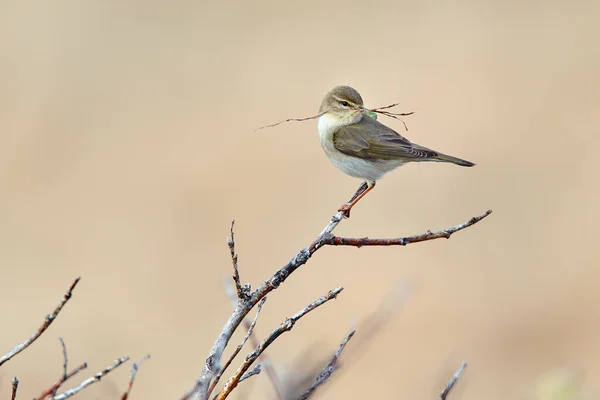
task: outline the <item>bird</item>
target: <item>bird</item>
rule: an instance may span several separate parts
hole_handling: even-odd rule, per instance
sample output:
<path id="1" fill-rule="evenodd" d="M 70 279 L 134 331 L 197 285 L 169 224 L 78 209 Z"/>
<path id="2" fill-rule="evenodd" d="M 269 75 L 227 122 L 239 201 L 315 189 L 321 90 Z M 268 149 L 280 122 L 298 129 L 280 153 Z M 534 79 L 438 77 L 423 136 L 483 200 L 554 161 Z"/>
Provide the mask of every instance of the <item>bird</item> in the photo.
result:
<path id="1" fill-rule="evenodd" d="M 357 193 L 349 202 L 342 205 L 338 211 L 343 211 L 345 217 L 349 217 L 351 208 L 370 191 L 385 174 L 407 163 L 424 161 L 453 163 L 460 166 L 471 167 L 476 164 L 466 160 L 444 154 L 411 142 L 400 134 L 369 115 L 370 110 L 364 106 L 363 100 L 358 91 L 349 86 L 336 86 L 324 96 L 319 110 L 318 127 L 321 146 L 329 159 L 336 167 L 348 175 L 362 179 L 363 184 Z"/>

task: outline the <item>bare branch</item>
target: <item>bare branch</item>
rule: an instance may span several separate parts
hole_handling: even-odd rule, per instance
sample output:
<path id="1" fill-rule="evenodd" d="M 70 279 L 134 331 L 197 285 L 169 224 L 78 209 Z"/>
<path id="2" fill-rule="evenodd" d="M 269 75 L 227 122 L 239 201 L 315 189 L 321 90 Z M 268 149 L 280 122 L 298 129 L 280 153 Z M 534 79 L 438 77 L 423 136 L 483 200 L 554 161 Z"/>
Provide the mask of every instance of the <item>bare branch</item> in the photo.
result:
<path id="1" fill-rule="evenodd" d="M 263 340 L 255 350 L 247 356 L 245 360 L 240 366 L 232 378 L 229 379 L 217 397 L 217 400 L 222 400 L 226 398 L 237 385 L 244 374 L 261 354 L 264 351 L 283 333 L 291 330 L 297 321 L 305 315 L 328 301 L 337 297 L 337 295 L 344 289 L 341 287 L 330 291 L 327 295 L 320 298 L 309 305 L 280 324 L 276 328 L 267 338 Z"/>
<path id="2" fill-rule="evenodd" d="M 325 367 L 318 375 L 312 384 L 297 400 L 305 400 L 309 398 L 314 393 L 316 389 L 326 381 L 333 373 L 337 368 L 337 362 L 347 343 L 352 338 L 355 333 L 353 329 L 350 333 L 348 333 L 342 341 L 329 362 Z"/>
<path id="3" fill-rule="evenodd" d="M 194 393 L 198 393 L 198 398 L 203 399 L 208 399 L 208 391 L 211 381 L 219 367 L 220 361 L 224 350 L 235 331 L 248 313 L 260 300 L 286 280 L 288 276 L 301 266 L 305 264 L 318 249 L 324 245 L 321 242 L 323 237 L 331 232 L 344 219 L 344 213 L 343 211 L 336 214 L 313 243 L 306 248 L 297 253 L 289 262 L 280 269 L 270 278 L 264 282 L 249 296 L 248 300 L 239 304 L 229 318 L 213 345 L 205 362 L 202 372 L 193 389 L 184 395 L 181 400 L 189 399 Z"/>
<path id="4" fill-rule="evenodd" d="M 79 385 L 60 394 L 53 397 L 52 396 L 52 400 L 64 400 L 71 397 L 80 392 L 87 387 L 92 384 L 98 382 L 105 376 L 112 371 L 130 359 L 130 357 L 124 357 L 118 359 L 111 365 L 107 367 L 95 375 L 85 380 Z"/>
<path id="5" fill-rule="evenodd" d="M 15 400 L 16 398 L 17 391 L 18 389 L 19 381 L 17 377 L 13 377 L 13 378 L 11 381 L 12 388 L 11 395 L 11 400 Z"/>
<path id="6" fill-rule="evenodd" d="M 64 306 L 72 296 L 73 290 L 80 280 L 78 276 L 73 282 L 57 307 L 51 314 L 47 315 L 43 323 L 33 335 L 22 343 L 18 345 L 9 352 L 0 358 L 0 366 L 18 354 L 29 346 L 46 331 L 61 311 Z"/>
<path id="7" fill-rule="evenodd" d="M 130 374 L 130 378 L 128 386 L 126 390 L 121 397 L 121 400 L 127 400 L 131 392 L 137 373 L 140 365 L 149 359 L 150 359 L 150 355 L 149 354 L 137 362 L 134 362 L 132 365 Z"/>
<path id="8" fill-rule="evenodd" d="M 450 380 L 445 388 L 441 393 L 439 397 L 439 400 L 446 400 L 446 399 L 450 392 L 453 388 L 462 375 L 464 371 L 467 366 L 467 362 L 463 362 L 459 369 L 458 369 Z"/>
<path id="9" fill-rule="evenodd" d="M 489 210 L 482 214 L 456 226 L 436 232 L 428 231 L 424 233 L 407 237 L 383 239 L 357 238 L 347 238 L 330 235 L 323 239 L 323 244 L 338 246 L 353 246 L 357 247 L 368 246 L 393 246 L 397 245 L 404 246 L 408 244 L 432 240 L 442 238 L 448 239 L 454 233 L 464 229 L 473 225 L 480 221 L 493 212 Z"/>
<path id="10" fill-rule="evenodd" d="M 276 398 L 280 400 L 284 399 L 281 383 L 278 375 L 268 357 L 267 353 L 263 352 L 261 356 L 262 363 L 261 364 L 269 379 L 277 396 Z M 227 294 L 232 302 L 234 309 L 236 308 L 238 299 L 236 295 L 235 291 L 229 282 L 225 282 L 225 289 Z M 249 338 L 251 346 L 256 349 L 260 342 L 259 342 L 254 331 L 252 331 Z M 244 329 L 248 332 L 250 329 L 251 321 L 247 318 L 245 316 L 242 322 Z M 212 384 L 208 394 L 210 395 L 216 384 Z"/>
<path id="11" fill-rule="evenodd" d="M 224 372 L 231 364 L 232 362 L 241 350 L 252 334 L 263 305 L 268 297 L 264 297 L 258 304 L 257 311 L 254 319 L 247 328 L 247 332 L 241 343 L 237 347 L 216 376 L 212 383 L 208 393 L 210 395 L 218 383 Z"/>
<path id="12" fill-rule="evenodd" d="M 37 397 L 33 400 L 42 400 L 48 397 L 56 395 L 56 393 L 62 384 L 87 367 L 87 363 L 85 362 L 80 365 L 70 372 L 67 372 L 68 365 L 68 361 L 66 345 L 63 339 L 59 336 L 59 340 L 61 344 L 63 355 L 63 373 L 57 382 L 43 392 Z"/>
<path id="13" fill-rule="evenodd" d="M 212 346 L 200 376 L 193 388 L 183 396 L 182 400 L 189 399 L 192 395 L 197 393 L 199 399 L 207 399 L 211 381 L 219 370 L 222 355 L 235 330 L 237 329 L 251 309 L 266 295 L 277 288 L 297 269 L 306 263 L 315 252 L 326 245 L 376 245 L 368 243 L 369 239 L 351 239 L 339 238 L 331 234 L 340 222 L 344 219 L 345 211 L 340 211 L 332 217 L 330 221 L 313 242 L 307 247 L 299 251 L 290 261 L 277 271 L 248 296 L 247 300 L 239 302 L 218 336 Z M 434 234 L 429 232 L 411 237 L 397 239 L 398 243 L 391 242 L 385 245 L 406 244 L 422 241 L 435 239 L 439 237 L 447 237 L 453 233 L 476 223 L 491 213 L 490 211 L 463 224 Z M 355 197 L 364 189 L 362 184 Z M 377 243 L 377 245 L 384 245 L 383 243 Z"/>

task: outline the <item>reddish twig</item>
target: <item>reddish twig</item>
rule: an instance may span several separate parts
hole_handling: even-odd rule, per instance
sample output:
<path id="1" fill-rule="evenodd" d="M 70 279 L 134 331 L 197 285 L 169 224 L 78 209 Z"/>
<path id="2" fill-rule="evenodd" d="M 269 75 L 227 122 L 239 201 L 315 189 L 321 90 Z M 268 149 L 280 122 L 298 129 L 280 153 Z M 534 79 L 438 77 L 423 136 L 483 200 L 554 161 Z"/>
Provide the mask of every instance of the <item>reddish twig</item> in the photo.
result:
<path id="1" fill-rule="evenodd" d="M 238 384 L 241 378 L 252 365 L 255 360 L 282 334 L 291 330 L 297 321 L 305 315 L 328 301 L 336 298 L 343 288 L 341 287 L 331 291 L 326 295 L 315 301 L 277 326 L 275 330 L 265 339 L 260 344 L 253 352 L 249 354 L 232 377 L 227 382 L 223 387 L 216 400 L 224 400 Z"/>
<path id="2" fill-rule="evenodd" d="M 149 359 L 150 359 L 150 355 L 148 354 L 142 359 L 137 362 L 134 362 L 132 365 L 130 374 L 130 378 L 127 389 L 126 390 L 121 397 L 121 400 L 126 400 L 128 399 L 130 394 L 140 365 Z"/>
<path id="3" fill-rule="evenodd" d="M 105 376 L 112 371 L 130 359 L 130 357 L 124 357 L 118 359 L 112 364 L 101 371 L 95 375 L 85 380 L 80 384 L 74 388 L 70 389 L 66 391 L 61 394 L 55 396 L 50 400 L 64 400 L 71 397 L 80 392 L 87 387 L 92 384 L 98 382 Z"/>
<path id="4" fill-rule="evenodd" d="M 18 345 L 10 351 L 0 358 L 0 366 L 24 350 L 28 347 L 43 334 L 57 317 L 66 303 L 67 303 L 72 296 L 73 290 L 80 280 L 78 276 L 73 282 L 57 307 L 51 314 L 47 315 L 43 323 L 33 335 L 22 343 Z"/>
<path id="5" fill-rule="evenodd" d="M 309 398 L 314 393 L 317 388 L 330 378 L 330 377 L 337 368 L 338 360 L 345 347 L 348 342 L 355 334 L 355 330 L 353 330 L 346 335 L 340 344 L 327 365 L 325 367 L 317 376 L 312 384 L 302 395 L 297 398 L 297 400 L 305 400 Z"/>
<path id="6" fill-rule="evenodd" d="M 17 377 L 13 377 L 13 378 L 11 381 L 12 390 L 11 391 L 11 400 L 16 400 L 17 391 L 18 389 L 19 381 Z"/>
<path id="7" fill-rule="evenodd" d="M 37 397 L 33 400 L 42 400 L 48 398 L 46 397 L 54 396 L 62 384 L 87 367 L 87 363 L 85 362 L 80 365 L 72 371 L 68 373 L 68 361 L 67 350 L 66 345 L 63 339 L 59 336 L 59 340 L 61 344 L 63 356 L 63 373 L 57 382 L 43 392 Z"/>
<path id="8" fill-rule="evenodd" d="M 409 116 L 414 114 L 414 112 L 400 113 L 395 113 L 387 111 L 382 111 L 384 110 L 392 108 L 399 105 L 399 103 L 394 103 L 392 104 L 387 106 L 375 108 L 373 109 L 369 109 L 369 111 L 384 115 L 401 121 L 403 124 L 406 131 L 408 131 L 408 128 L 406 122 L 400 118 L 398 117 Z"/>
<path id="9" fill-rule="evenodd" d="M 276 127 L 277 126 L 284 123 L 293 121 L 300 122 L 318 118 L 326 113 L 327 111 L 318 114 L 310 117 L 298 118 L 291 118 L 272 124 L 260 127 L 256 129 L 255 128 L 255 132 L 266 128 Z"/>
<path id="10" fill-rule="evenodd" d="M 50 396 L 54 396 L 58 390 L 66 381 L 74 376 L 81 371 L 87 368 L 88 366 L 87 362 L 84 362 L 70 372 L 63 376 L 53 385 L 47 389 L 38 396 L 33 400 L 43 400 Z"/>
<path id="11" fill-rule="evenodd" d="M 384 110 L 392 108 L 399 105 L 399 103 L 395 103 L 390 105 L 370 109 L 362 108 L 362 110 L 366 110 L 388 116 L 389 117 L 400 120 L 404 125 L 406 130 L 408 130 L 405 122 L 397 117 L 404 116 L 409 116 L 414 114 L 414 112 L 402 113 L 394 113 L 387 111 L 382 111 Z M 325 111 L 316 115 L 308 117 L 298 118 L 290 118 L 278 122 L 273 124 L 262 126 L 254 130 L 254 132 L 267 128 L 275 127 L 281 124 L 289 122 L 301 122 L 316 119 L 327 113 L 329 111 Z"/>
<path id="12" fill-rule="evenodd" d="M 353 246 L 357 247 L 368 246 L 393 246 L 397 245 L 404 246 L 408 244 L 443 238 L 448 239 L 454 233 L 471 226 L 480 221 L 493 212 L 489 210 L 478 216 L 472 218 L 468 221 L 450 228 L 435 232 L 428 231 L 422 234 L 405 237 L 387 239 L 383 238 L 371 239 L 366 237 L 364 238 L 347 238 L 330 235 L 322 240 L 325 245 L 343 246 Z"/>
<path id="13" fill-rule="evenodd" d="M 456 372 L 450 380 L 444 389 L 441 393 L 439 397 L 440 400 L 446 400 L 446 399 L 450 392 L 453 388 L 462 375 L 464 371 L 467 366 L 467 362 L 463 362 L 461 366 Z"/>

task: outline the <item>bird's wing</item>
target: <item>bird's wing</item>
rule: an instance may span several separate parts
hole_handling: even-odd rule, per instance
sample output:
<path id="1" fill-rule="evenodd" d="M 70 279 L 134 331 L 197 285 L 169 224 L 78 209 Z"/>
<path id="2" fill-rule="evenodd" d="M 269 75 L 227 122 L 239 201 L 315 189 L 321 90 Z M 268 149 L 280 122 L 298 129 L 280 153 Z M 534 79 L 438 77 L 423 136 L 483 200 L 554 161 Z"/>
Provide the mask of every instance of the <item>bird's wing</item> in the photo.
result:
<path id="1" fill-rule="evenodd" d="M 412 143 L 392 129 L 367 116 L 363 116 L 362 120 L 355 124 L 344 126 L 334 133 L 333 138 L 334 147 L 339 151 L 347 155 L 363 159 L 372 160 L 402 160 L 411 161 L 431 159 L 437 157 L 439 153 L 427 148 Z"/>

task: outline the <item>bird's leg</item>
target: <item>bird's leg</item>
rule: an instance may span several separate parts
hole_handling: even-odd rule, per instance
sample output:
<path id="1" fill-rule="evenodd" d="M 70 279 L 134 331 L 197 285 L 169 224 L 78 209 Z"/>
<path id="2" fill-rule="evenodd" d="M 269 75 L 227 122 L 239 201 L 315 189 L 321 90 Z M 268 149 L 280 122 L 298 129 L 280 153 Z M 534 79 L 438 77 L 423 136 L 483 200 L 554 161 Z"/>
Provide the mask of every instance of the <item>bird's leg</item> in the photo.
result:
<path id="1" fill-rule="evenodd" d="M 355 194 L 348 203 L 343 204 L 337 211 L 345 211 L 345 218 L 350 218 L 350 211 L 355 204 L 361 199 L 370 191 L 375 187 L 375 182 L 369 182 L 365 181 L 359 188 Z"/>
<path id="2" fill-rule="evenodd" d="M 362 195 L 364 191 L 368 188 L 368 184 L 367 181 L 363 181 L 361 185 L 359 187 L 356 192 L 353 196 L 346 204 L 347 204 L 351 203 L 361 195 Z"/>

